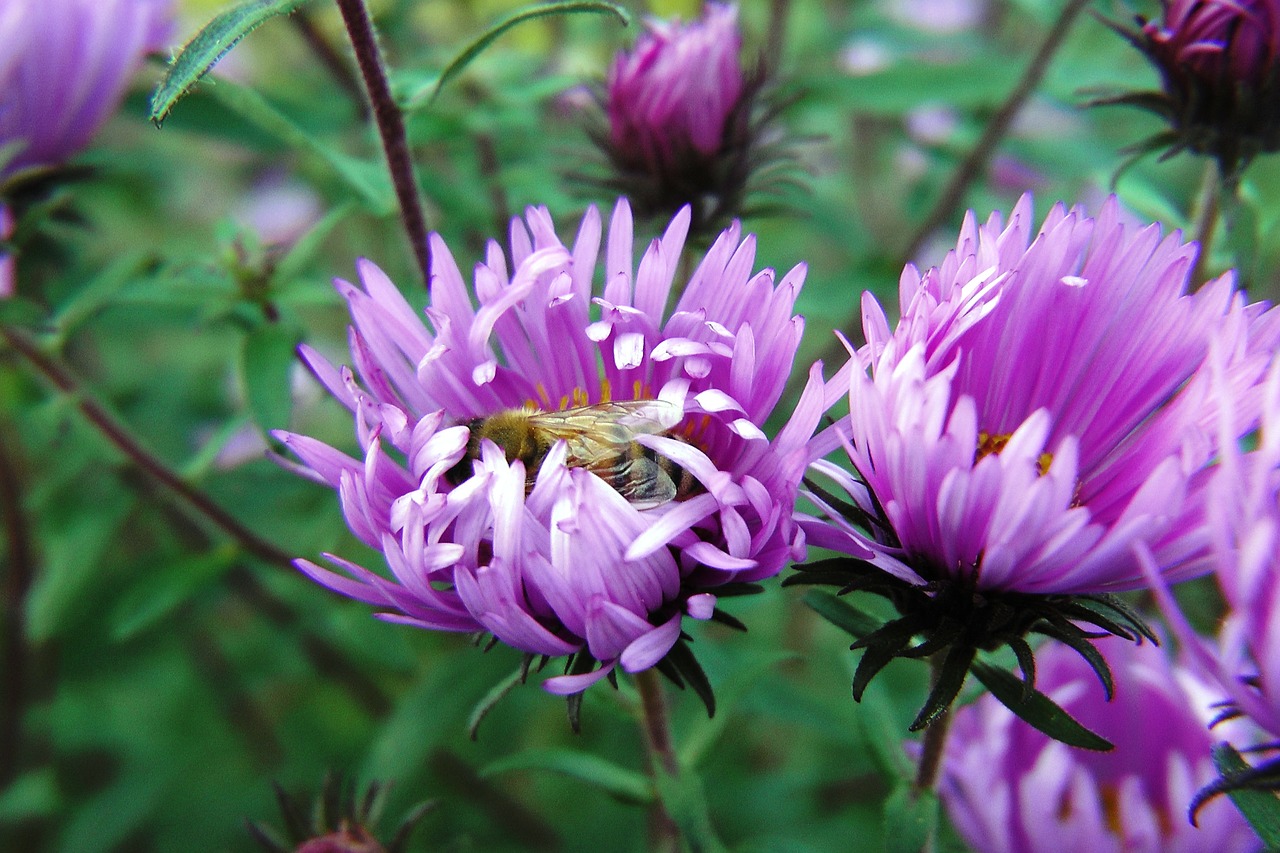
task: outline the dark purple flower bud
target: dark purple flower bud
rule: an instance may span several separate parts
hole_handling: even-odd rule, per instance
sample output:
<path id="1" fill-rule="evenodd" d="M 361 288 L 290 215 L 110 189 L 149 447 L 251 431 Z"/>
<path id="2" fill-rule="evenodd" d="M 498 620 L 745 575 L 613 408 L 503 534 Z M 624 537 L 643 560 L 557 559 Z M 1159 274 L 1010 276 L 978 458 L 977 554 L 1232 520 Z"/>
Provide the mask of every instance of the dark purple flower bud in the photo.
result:
<path id="1" fill-rule="evenodd" d="M 587 180 L 627 194 L 636 213 L 643 217 L 669 217 L 686 204 L 692 208 L 692 232 L 709 234 L 740 213 L 748 191 L 770 188 L 749 183 L 765 162 L 794 159 L 774 138 L 762 144 L 775 111 L 764 104 L 765 64 L 748 73 L 742 62 L 743 39 L 735 5 L 708 2 L 699 20 L 685 23 L 674 20 L 651 20 L 631 51 L 620 53 L 611 68 L 603 98 L 604 121 L 590 132 L 610 163 L 611 175 Z"/>
<path id="2" fill-rule="evenodd" d="M 339 831 L 308 840 L 296 848 L 295 853 L 385 853 L 385 848 L 362 827 L 357 826 L 352 828 L 344 828 Z"/>
<path id="3" fill-rule="evenodd" d="M 1171 130 L 1149 140 L 1143 148 L 1166 148 L 1169 154 L 1185 149 L 1217 159 L 1223 175 L 1233 177 L 1257 154 L 1280 150 L 1280 4 L 1275 0 L 1173 0 L 1164 3 L 1164 18 L 1158 22 L 1139 17 L 1136 31 L 1112 23 L 1112 27 L 1147 56 L 1162 77 L 1163 92 L 1135 92 L 1104 99 L 1098 103 L 1124 103 L 1148 109 L 1169 120 Z"/>
<path id="4" fill-rule="evenodd" d="M 651 21 L 631 53 L 620 53 L 608 79 L 607 102 L 611 146 L 621 163 L 630 168 L 646 169 L 656 173 L 689 172 L 714 160 L 725 145 L 726 133 L 745 87 L 741 60 L 742 37 L 737 25 L 736 7 L 709 3 L 701 20 L 685 24 L 675 21 Z"/>

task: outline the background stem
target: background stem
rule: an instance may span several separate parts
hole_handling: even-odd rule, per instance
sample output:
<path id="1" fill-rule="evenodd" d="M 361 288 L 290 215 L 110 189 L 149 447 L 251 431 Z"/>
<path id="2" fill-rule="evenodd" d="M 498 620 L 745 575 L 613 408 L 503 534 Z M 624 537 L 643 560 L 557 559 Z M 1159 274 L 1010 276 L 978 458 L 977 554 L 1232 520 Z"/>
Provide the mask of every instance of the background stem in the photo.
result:
<path id="1" fill-rule="evenodd" d="M 417 180 L 414 173 L 402 112 L 393 98 L 385 71 L 385 66 L 368 11 L 362 0 L 336 0 L 353 47 L 380 136 L 400 208 L 402 221 L 425 286 L 430 283 L 430 263 L 426 225 Z"/>

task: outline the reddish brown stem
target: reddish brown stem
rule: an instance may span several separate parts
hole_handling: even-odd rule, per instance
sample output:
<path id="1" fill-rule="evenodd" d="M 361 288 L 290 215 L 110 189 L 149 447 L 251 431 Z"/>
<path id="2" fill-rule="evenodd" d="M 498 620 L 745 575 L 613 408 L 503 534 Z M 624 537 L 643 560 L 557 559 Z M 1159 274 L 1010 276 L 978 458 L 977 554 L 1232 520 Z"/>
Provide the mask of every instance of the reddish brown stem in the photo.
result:
<path id="1" fill-rule="evenodd" d="M 371 19 L 363 0 L 336 0 L 353 47 L 381 140 L 400 208 L 402 221 L 425 285 L 430 283 L 430 263 L 427 231 L 417 180 L 415 176 L 402 113 L 392 95 Z"/>
<path id="2" fill-rule="evenodd" d="M 74 397 L 81 412 L 110 442 L 143 470 L 184 499 L 189 505 L 238 542 L 245 551 L 269 563 L 293 570 L 293 556 L 256 534 L 201 491 L 190 485 L 160 459 L 142 446 L 122 423 L 83 390 L 79 382 L 69 369 L 54 357 L 44 352 L 25 332 L 9 327 L 0 327 L 0 336 L 58 389 Z"/>

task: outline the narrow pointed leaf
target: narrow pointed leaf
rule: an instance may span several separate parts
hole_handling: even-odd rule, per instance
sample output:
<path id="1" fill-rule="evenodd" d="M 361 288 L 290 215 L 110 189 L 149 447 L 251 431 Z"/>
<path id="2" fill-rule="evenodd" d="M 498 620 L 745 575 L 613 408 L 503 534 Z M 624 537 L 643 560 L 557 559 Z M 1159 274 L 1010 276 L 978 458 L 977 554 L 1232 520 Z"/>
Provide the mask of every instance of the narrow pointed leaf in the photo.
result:
<path id="1" fill-rule="evenodd" d="M 528 750 L 496 761 L 481 769 L 480 775 L 486 777 L 522 770 L 543 770 L 558 773 L 587 783 L 625 802 L 648 804 L 654 800 L 654 792 L 649 780 L 645 775 L 622 767 L 596 755 L 564 749 L 545 749 L 541 750 Z"/>
<path id="2" fill-rule="evenodd" d="M 928 726 L 949 709 L 959 693 L 976 655 L 976 650 L 971 647 L 961 646 L 953 646 L 948 652 L 924 705 L 915 719 L 909 727 L 910 731 L 918 731 Z"/>
<path id="3" fill-rule="evenodd" d="M 429 104 L 447 84 L 465 69 L 468 65 L 497 39 L 511 29 L 525 22 L 548 16 L 576 13 L 613 14 L 624 26 L 630 24 L 630 14 L 623 8 L 613 3 L 596 0 L 567 0 L 567 2 L 544 3 L 518 10 L 500 21 L 474 41 L 445 66 L 426 99 Z M 409 104 L 405 106 L 411 109 L 417 104 Z"/>
<path id="4" fill-rule="evenodd" d="M 467 731 L 472 741 L 478 739 L 478 730 L 480 725 L 491 710 L 519 684 L 525 679 L 527 672 L 527 664 L 523 664 L 510 675 L 499 682 L 482 697 L 473 709 L 468 720 Z"/>
<path id="5" fill-rule="evenodd" d="M 804 603 L 821 616 L 856 639 L 861 639 L 873 633 L 882 627 L 882 623 L 854 606 L 830 593 L 819 590 L 810 590 L 804 597 Z"/>
<path id="6" fill-rule="evenodd" d="M 1273 791 L 1230 787 L 1230 780 L 1254 770 L 1266 768 L 1252 768 L 1230 744 L 1222 743 L 1213 748 L 1213 757 L 1226 793 L 1264 843 L 1266 850 L 1280 850 L 1280 800 Z M 1196 795 L 1190 810 L 1192 814 L 1207 800 L 1208 788 Z"/>
<path id="7" fill-rule="evenodd" d="M 150 119 L 158 125 L 162 123 L 177 102 L 228 52 L 246 35 L 270 18 L 293 12 L 308 0 L 248 0 L 216 16 L 173 58 L 164 77 L 152 95 L 150 107 Z"/>
<path id="8" fill-rule="evenodd" d="M 998 700 L 1026 722 L 1050 737 L 1071 746 L 1098 751 L 1109 751 L 1115 747 L 1109 741 L 1079 723 L 1063 709 L 1042 693 L 1036 690 L 1026 691 L 1024 682 L 1012 673 L 981 661 L 975 661 L 969 670 Z"/>

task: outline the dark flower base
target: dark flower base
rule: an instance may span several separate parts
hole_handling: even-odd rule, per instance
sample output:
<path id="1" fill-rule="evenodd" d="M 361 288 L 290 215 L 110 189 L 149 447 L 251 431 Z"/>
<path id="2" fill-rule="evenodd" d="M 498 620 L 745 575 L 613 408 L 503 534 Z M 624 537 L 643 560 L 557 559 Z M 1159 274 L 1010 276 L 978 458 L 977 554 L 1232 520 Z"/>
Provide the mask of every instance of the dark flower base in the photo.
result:
<path id="1" fill-rule="evenodd" d="M 913 732 L 927 726 L 951 707 L 980 652 L 1009 647 L 1021 668 L 1024 697 L 1035 691 L 1035 662 L 1028 636 L 1037 634 L 1063 642 L 1080 654 L 1096 673 L 1110 699 L 1114 687 L 1109 666 L 1090 641 L 1111 634 L 1137 643 L 1143 638 L 1158 642 L 1151 630 L 1126 603 L 1112 595 L 1045 595 L 979 590 L 970 578 L 935 579 L 922 586 L 912 585 L 863 560 L 843 557 L 802 565 L 782 584 L 836 586 L 840 595 L 855 591 L 871 592 L 892 602 L 900 616 L 862 635 L 850 648 L 865 650 L 852 682 L 853 697 L 859 701 L 872 678 L 895 658 L 923 658 L 942 655 L 931 692 L 910 728 Z M 1079 622 L 1096 629 L 1087 631 Z"/>

